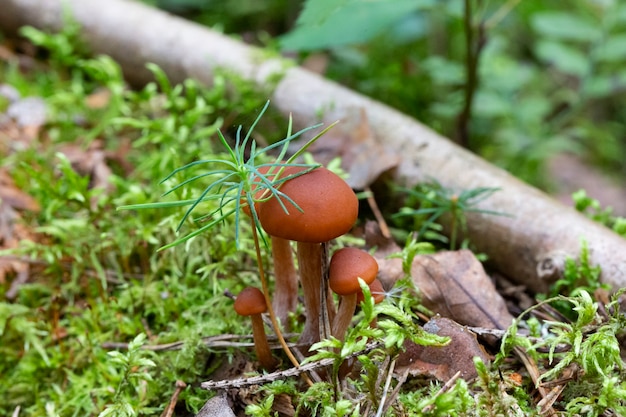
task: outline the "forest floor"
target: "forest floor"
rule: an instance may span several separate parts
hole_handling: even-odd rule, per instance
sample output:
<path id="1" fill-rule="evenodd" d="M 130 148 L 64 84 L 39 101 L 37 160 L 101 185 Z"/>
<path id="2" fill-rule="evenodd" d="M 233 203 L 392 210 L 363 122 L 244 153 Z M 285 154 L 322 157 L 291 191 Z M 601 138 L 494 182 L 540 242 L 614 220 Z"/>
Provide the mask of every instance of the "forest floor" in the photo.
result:
<path id="1" fill-rule="evenodd" d="M 262 370 L 249 323 L 233 311 L 233 300 L 245 286 L 259 286 L 260 269 L 266 270 L 273 283 L 273 263 L 269 247 L 255 239 L 252 226 L 238 217 L 218 217 L 238 204 L 218 192 L 216 199 L 196 200 L 220 175 L 200 181 L 213 164 L 230 160 L 241 135 L 233 126 L 244 125 L 244 135 L 256 120 L 253 137 L 261 148 L 285 137 L 288 123 L 270 110 L 262 119 L 256 119 L 266 100 L 247 84 L 217 76 L 215 87 L 207 90 L 191 80 L 174 87 L 158 68 L 152 68 L 158 81 L 140 90 L 129 90 L 116 63 L 107 58 L 52 54 L 46 62 L 39 61 L 36 49 L 26 44 L 0 45 L 0 276 L 0 414 L 17 416 L 114 415 L 210 416 L 241 415 L 399 416 L 488 415 L 626 415 L 626 383 L 622 358 L 624 327 L 623 298 L 599 282 L 599 268 L 590 264 L 584 244 L 579 259 L 567 259 L 564 275 L 547 294 L 533 294 L 482 264 L 486 254 L 473 254 L 470 242 L 452 243 L 437 225 L 417 218 L 397 222 L 397 213 L 385 210 L 375 219 L 376 205 L 360 194 L 362 213 L 353 230 L 329 244 L 330 254 L 343 247 L 363 247 L 376 259 L 383 287 L 381 304 L 366 296 L 343 338 L 330 337 L 312 346 L 297 341 L 308 317 L 300 302 L 287 318 L 285 338 L 301 365 L 295 366 L 269 331 L 275 364 Z M 421 208 L 433 209 L 431 196 L 442 191 L 432 184 L 419 189 Z M 164 251 L 158 249 L 208 224 L 206 232 Z M 213 218 L 188 219 L 189 200 Z M 210 160 L 192 175 L 178 169 L 197 160 Z M 282 163 L 275 153 L 258 153 L 259 163 Z M 577 163 L 564 159 L 555 161 L 559 174 Z M 149 210 L 119 210 L 144 203 Z M 224 144 L 216 140 L 218 128 L 225 134 Z M 333 306 L 340 298 L 329 296 L 326 302 Z M 414 233 L 418 219 L 425 233 Z M 250 149 L 235 149 L 244 159 Z M 332 161 L 329 168 L 344 176 Z M 570 177 L 583 171 L 576 167 Z"/>

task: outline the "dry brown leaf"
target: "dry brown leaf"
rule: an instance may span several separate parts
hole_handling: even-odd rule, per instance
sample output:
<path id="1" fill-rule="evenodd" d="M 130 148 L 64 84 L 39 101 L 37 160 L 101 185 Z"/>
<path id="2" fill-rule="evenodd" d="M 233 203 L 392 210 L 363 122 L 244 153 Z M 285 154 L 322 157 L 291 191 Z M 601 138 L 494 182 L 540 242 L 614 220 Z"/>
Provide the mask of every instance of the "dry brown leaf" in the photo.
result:
<path id="1" fill-rule="evenodd" d="M 414 258 L 411 270 L 412 281 L 421 294 L 424 306 L 436 313 L 465 325 L 479 327 L 505 329 L 511 324 L 513 317 L 509 312 L 505 302 L 484 270 L 483 266 L 469 249 L 458 251 L 445 251 L 430 255 L 421 255 Z M 392 239 L 384 238 L 376 222 L 366 222 L 365 233 L 366 246 L 375 248 L 374 256 L 379 264 L 378 278 L 386 289 L 392 288 L 397 280 L 404 276 L 401 259 L 388 257 L 402 250 Z"/>
<path id="2" fill-rule="evenodd" d="M 440 252 L 433 255 L 416 256 L 412 266 L 412 280 L 422 295 L 422 303 L 431 310 L 465 325 L 488 328 L 506 329 L 511 323 L 514 317 L 507 310 L 505 302 L 484 270 L 482 265 L 469 250 Z"/>
<path id="3" fill-rule="evenodd" d="M 389 152 L 381 142 L 375 138 L 369 124 L 366 112 L 363 108 L 354 108 L 349 111 L 347 116 L 342 119 L 340 124 L 321 137 L 309 150 L 320 163 L 326 164 L 335 157 L 340 156 L 343 169 L 349 174 L 347 181 L 353 189 L 363 189 L 370 185 L 383 173 L 397 166 L 400 160 L 397 154 Z"/>
<path id="4" fill-rule="evenodd" d="M 6 170 L 0 168 L 0 204 L 6 204 L 14 209 L 21 210 L 25 210 L 37 212 L 41 209 L 37 201 L 32 197 L 17 187 Z"/>
<path id="5" fill-rule="evenodd" d="M 476 335 L 454 321 L 443 317 L 435 317 L 423 326 L 425 330 L 431 333 L 451 338 L 449 344 L 442 346 L 424 346 L 409 342 L 405 343 L 405 351 L 400 354 L 397 363 L 396 372 L 401 373 L 407 369 L 411 375 L 430 375 L 443 382 L 448 381 L 459 371 L 462 379 L 471 380 L 477 376 L 473 358 L 477 356 L 485 363 L 489 363 L 490 359 L 476 339 Z"/>
<path id="6" fill-rule="evenodd" d="M 24 225 L 20 222 L 21 216 L 18 210 L 40 211 L 40 207 L 36 200 L 18 188 L 6 170 L 0 170 L 0 249 L 11 249 L 17 247 L 20 241 L 25 240 L 32 240 L 34 234 Z M 5 283 L 9 274 L 14 274 L 16 277 L 11 287 L 4 296 L 8 299 L 11 299 L 15 293 L 15 289 L 20 285 L 28 280 L 30 276 L 30 269 L 29 264 L 18 259 L 10 257 L 0 257 L 0 283 Z"/>
<path id="7" fill-rule="evenodd" d="M 377 277 L 386 289 L 392 288 L 396 281 L 402 278 L 404 274 L 402 267 L 402 260 L 397 258 L 389 258 L 390 255 L 401 253 L 401 249 L 392 238 L 384 236 L 377 222 L 369 220 L 365 223 L 364 232 L 366 247 L 375 249 L 373 255 L 379 266 L 379 272 Z"/>

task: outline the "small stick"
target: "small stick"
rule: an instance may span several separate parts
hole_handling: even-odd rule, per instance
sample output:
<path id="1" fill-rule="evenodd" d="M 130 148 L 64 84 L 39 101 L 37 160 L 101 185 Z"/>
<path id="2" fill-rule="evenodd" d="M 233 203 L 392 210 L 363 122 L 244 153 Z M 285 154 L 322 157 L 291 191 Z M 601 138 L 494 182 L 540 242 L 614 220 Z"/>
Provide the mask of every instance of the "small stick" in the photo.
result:
<path id="1" fill-rule="evenodd" d="M 516 354 L 522 362 L 542 398 L 542 400 L 548 407 L 544 409 L 542 415 L 555 416 L 556 414 L 554 410 L 551 406 L 554 401 L 551 401 L 550 391 L 539 383 L 540 376 L 538 368 L 535 362 L 522 348 L 518 346 L 513 349 Z"/>
<path id="2" fill-rule="evenodd" d="M 543 415 L 549 413 L 555 413 L 552 407 L 554 403 L 559 397 L 566 385 L 560 385 L 556 386 L 549 391 L 546 396 L 541 399 L 537 404 L 540 410 L 540 414 Z"/>
<path id="3" fill-rule="evenodd" d="M 438 391 L 436 394 L 435 398 L 446 392 L 450 390 L 455 382 L 460 376 L 461 375 L 461 371 L 457 371 Z M 428 405 L 422 409 L 422 413 L 427 413 L 433 410 L 435 406 L 434 404 L 429 404 L 431 405 Z"/>
<path id="4" fill-rule="evenodd" d="M 398 378 L 398 381 L 394 389 L 389 397 L 388 403 L 385 406 L 383 410 L 383 414 L 387 412 L 388 408 L 394 403 L 399 394 L 401 388 L 406 381 L 407 378 L 410 371 L 410 370 L 407 366 L 407 369 L 400 374 Z"/>
<path id="5" fill-rule="evenodd" d="M 383 414 L 385 409 L 385 405 L 387 397 L 387 393 L 388 393 L 393 375 L 393 371 L 395 367 L 396 359 L 393 359 L 390 364 L 387 373 L 387 377 L 385 385 L 383 390 L 383 394 L 381 398 L 378 410 L 375 417 L 381 417 Z"/>
<path id="6" fill-rule="evenodd" d="M 382 213 L 379 208 L 377 203 L 374 197 L 373 198 L 373 193 L 370 187 L 366 186 L 364 190 L 366 191 L 366 198 L 371 210 L 374 215 L 379 226 L 381 232 L 384 237 L 388 239 L 392 237 L 390 231 Z"/>
<path id="7" fill-rule="evenodd" d="M 299 375 L 305 372 L 332 365 L 335 360 L 334 358 L 326 358 L 318 361 L 302 364 L 298 367 L 291 368 L 289 369 L 247 378 L 241 378 L 232 380 L 210 381 L 200 383 L 201 388 L 209 390 L 232 388 L 239 388 L 254 385 L 258 385 L 277 380 Z M 383 342 L 373 342 L 367 344 L 364 350 L 349 355 L 346 359 L 358 356 L 383 346 Z"/>
<path id="8" fill-rule="evenodd" d="M 187 385 L 186 383 L 178 379 L 175 384 L 175 390 L 168 405 L 164 411 L 161 415 L 161 417 L 172 417 L 180 393 Z"/>

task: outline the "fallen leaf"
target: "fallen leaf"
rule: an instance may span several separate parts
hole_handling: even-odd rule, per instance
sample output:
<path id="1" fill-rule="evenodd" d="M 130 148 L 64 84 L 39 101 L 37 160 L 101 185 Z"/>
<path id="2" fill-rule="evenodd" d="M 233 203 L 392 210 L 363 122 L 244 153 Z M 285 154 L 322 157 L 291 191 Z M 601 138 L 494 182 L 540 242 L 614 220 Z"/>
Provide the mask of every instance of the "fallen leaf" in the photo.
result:
<path id="1" fill-rule="evenodd" d="M 497 291 L 489 276 L 485 272 L 483 266 L 469 250 L 439 252 L 433 255 L 424 255 L 416 256 L 413 262 L 411 272 L 413 282 L 422 295 L 422 302 L 428 309 L 465 325 L 488 328 L 506 329 L 512 322 L 513 318 L 508 311 L 504 300 Z"/>
<path id="2" fill-rule="evenodd" d="M 13 180 L 5 169 L 0 169 L 0 204 L 6 204 L 14 209 L 38 212 L 40 209 L 39 205 L 35 199 L 17 187 Z"/>
<path id="3" fill-rule="evenodd" d="M 389 258 L 390 255 L 401 253 L 401 247 L 391 238 L 384 236 L 378 223 L 369 219 L 365 224 L 364 232 L 365 244 L 366 248 L 374 248 L 373 255 L 379 266 L 379 272 L 377 277 L 386 289 L 392 288 L 395 283 L 404 276 L 402 265 L 402 260 L 397 258 Z"/>
<path id="4" fill-rule="evenodd" d="M 309 150 L 319 162 L 326 164 L 335 157 L 340 156 L 343 169 L 349 174 L 347 182 L 354 189 L 363 189 L 370 185 L 383 173 L 397 166 L 400 161 L 398 154 L 389 151 L 379 139 L 375 137 L 370 127 L 366 112 L 363 108 L 353 108 L 348 110 L 346 115 L 339 124 L 324 135 Z M 375 165 L 372 161 L 376 161 Z"/>
<path id="5" fill-rule="evenodd" d="M 410 375 L 429 375 L 443 382 L 447 381 L 460 371 L 460 377 L 468 381 L 478 376 L 472 359 L 477 356 L 486 364 L 490 362 L 490 358 L 476 339 L 476 335 L 454 321 L 443 317 L 435 317 L 425 324 L 424 328 L 427 332 L 451 338 L 449 344 L 442 346 L 422 346 L 409 341 L 405 345 L 405 351 L 400 354 L 397 363 L 396 370 L 399 374 L 408 369 Z"/>
<path id="6" fill-rule="evenodd" d="M 419 255 L 414 258 L 411 268 L 411 278 L 416 288 L 420 292 L 424 306 L 436 313 L 465 325 L 478 327 L 504 329 L 512 323 L 513 317 L 509 312 L 504 299 L 497 290 L 481 264 L 470 250 L 460 250 L 458 251 L 444 251 L 431 255 Z M 379 264 L 378 278 L 386 289 L 392 288 L 396 282 L 405 276 L 402 266 L 402 259 L 389 256 L 401 252 L 401 248 L 391 239 L 383 236 L 376 222 L 366 222 L 364 234 L 367 247 L 375 248 L 373 255 Z"/>
<path id="7" fill-rule="evenodd" d="M 21 221 L 21 215 L 19 210 L 27 210 L 36 212 L 40 210 L 39 205 L 35 199 L 18 188 L 6 170 L 0 168 L 0 249 L 12 249 L 17 247 L 20 241 L 27 240 L 33 240 L 34 235 Z M 8 275 L 15 275 L 14 281 L 4 297 L 10 300 L 16 296 L 18 287 L 30 279 L 30 268 L 29 264 L 14 257 L 0 256 L 0 283 L 6 283 Z"/>

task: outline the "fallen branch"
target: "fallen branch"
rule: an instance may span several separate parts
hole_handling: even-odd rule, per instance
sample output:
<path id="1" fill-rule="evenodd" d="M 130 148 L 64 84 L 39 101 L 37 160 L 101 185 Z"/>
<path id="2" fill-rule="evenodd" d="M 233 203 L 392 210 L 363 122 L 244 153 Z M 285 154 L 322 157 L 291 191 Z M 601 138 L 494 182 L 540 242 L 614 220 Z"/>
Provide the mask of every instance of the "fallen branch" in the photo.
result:
<path id="1" fill-rule="evenodd" d="M 362 110 L 366 113 L 373 141 L 396 156 L 400 162 L 394 172 L 395 182 L 408 186 L 434 178 L 445 187 L 455 190 L 465 190 L 481 187 L 496 187 L 502 189 L 479 205 L 478 209 L 508 213 L 511 217 L 474 213 L 468 214 L 468 236 L 479 251 L 487 254 L 493 265 L 516 281 L 536 291 L 545 291 L 549 283 L 560 276 L 566 257 L 578 257 L 581 239 L 588 241 L 591 263 L 602 266 L 602 279 L 617 288 L 626 286 L 626 240 L 555 201 L 544 194 L 461 148 L 414 120 L 384 105 L 298 67 L 281 58 L 270 58 L 262 51 L 218 33 L 135 2 L 120 0 L 3 0 L 0 28 L 10 33 L 27 24 L 46 29 L 59 29 L 63 23 L 62 5 L 66 5 L 83 28 L 84 38 L 95 52 L 110 55 L 120 63 L 128 79 L 135 83 L 146 83 L 152 75 L 145 69 L 145 62 L 157 63 L 175 83 L 191 77 L 210 84 L 214 71 L 219 67 L 265 86 L 270 77 L 282 75 L 272 95 L 272 102 L 284 114 L 292 113 L 296 126 L 303 127 L 322 121 L 327 123 L 348 118 L 352 114 Z"/>
<path id="2" fill-rule="evenodd" d="M 254 385 L 259 385 L 271 382 L 277 380 L 300 375 L 305 372 L 313 371 L 313 370 L 333 365 L 336 359 L 332 358 L 326 358 L 319 360 L 303 364 L 299 367 L 295 367 L 284 370 L 252 377 L 247 377 L 229 380 L 212 381 L 208 381 L 201 383 L 201 387 L 208 390 L 212 390 L 232 388 L 239 388 Z M 361 355 L 383 346 L 382 342 L 372 342 L 367 344 L 363 350 L 353 353 L 344 359 L 347 360 Z"/>

